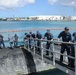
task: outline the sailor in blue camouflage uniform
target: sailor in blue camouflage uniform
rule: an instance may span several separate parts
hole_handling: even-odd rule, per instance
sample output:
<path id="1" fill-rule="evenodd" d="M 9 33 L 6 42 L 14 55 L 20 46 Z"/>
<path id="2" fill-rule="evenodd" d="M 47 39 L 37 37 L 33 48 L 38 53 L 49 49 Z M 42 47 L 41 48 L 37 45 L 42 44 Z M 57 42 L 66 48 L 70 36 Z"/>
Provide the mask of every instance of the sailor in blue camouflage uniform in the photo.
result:
<path id="1" fill-rule="evenodd" d="M 71 47 L 71 51 L 70 55 L 73 57 L 75 57 L 75 47 L 76 45 L 72 44 Z M 70 67 L 74 68 L 75 66 L 75 59 L 70 58 L 72 59 L 71 60 L 70 63 L 71 61 Z M 72 42 L 75 43 L 76 43 L 76 32 L 75 32 L 72 34 L 73 38 Z"/>
<path id="2" fill-rule="evenodd" d="M 69 29 L 70 28 L 66 27 L 65 26 L 64 31 L 60 32 L 60 34 L 58 36 L 58 42 L 60 42 L 60 39 L 61 37 L 63 42 L 67 42 L 70 43 L 72 41 L 71 32 L 70 34 Z M 63 54 L 65 51 L 66 50 L 67 51 L 67 55 L 70 55 L 70 51 L 71 47 L 70 44 L 64 44 L 62 42 L 61 47 L 61 51 L 59 52 Z M 60 55 L 60 61 L 62 64 L 63 60 L 63 55 Z M 70 58 L 68 56 L 68 65 L 70 65 Z M 60 45 L 60 43 L 57 44 Z"/>
<path id="3" fill-rule="evenodd" d="M 44 38 L 46 38 L 47 40 L 50 40 L 50 41 L 47 41 L 47 44 L 46 44 L 46 49 L 48 49 L 49 50 L 53 40 L 53 34 L 52 33 L 50 33 L 50 30 L 47 30 L 47 32 L 45 33 Z M 49 51 L 46 51 L 46 55 L 49 55 Z M 51 41 L 51 42 L 50 42 Z M 53 54 L 53 53 L 52 53 Z"/>
<path id="4" fill-rule="evenodd" d="M 36 37 L 37 38 L 40 40 L 37 40 L 37 44 L 38 48 L 36 49 L 40 52 L 38 53 L 41 53 L 41 49 L 38 47 L 41 47 L 41 44 L 42 34 L 38 31 L 37 30 Z"/>

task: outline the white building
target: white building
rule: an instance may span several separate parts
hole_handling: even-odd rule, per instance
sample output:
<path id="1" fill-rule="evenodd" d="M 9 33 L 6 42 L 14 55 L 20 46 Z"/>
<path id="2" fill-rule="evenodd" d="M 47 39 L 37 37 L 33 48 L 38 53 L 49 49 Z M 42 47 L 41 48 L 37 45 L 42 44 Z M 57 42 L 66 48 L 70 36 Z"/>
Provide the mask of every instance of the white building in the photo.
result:
<path id="1" fill-rule="evenodd" d="M 63 20 L 63 16 L 50 16 L 50 20 Z"/>
<path id="2" fill-rule="evenodd" d="M 71 20 L 76 20 L 76 16 L 71 16 Z"/>
<path id="3" fill-rule="evenodd" d="M 63 20 L 63 16 L 54 16 L 56 15 L 52 16 L 54 15 L 50 16 L 49 15 L 43 16 L 44 15 L 40 16 L 30 16 L 30 19 L 35 18 L 37 19 L 35 20 Z"/>

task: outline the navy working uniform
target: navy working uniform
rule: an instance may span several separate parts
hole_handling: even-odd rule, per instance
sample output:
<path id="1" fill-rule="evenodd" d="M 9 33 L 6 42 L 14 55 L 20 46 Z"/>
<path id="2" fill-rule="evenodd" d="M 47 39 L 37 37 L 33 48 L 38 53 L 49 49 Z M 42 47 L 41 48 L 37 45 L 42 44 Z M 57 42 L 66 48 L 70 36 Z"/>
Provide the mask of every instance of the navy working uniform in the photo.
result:
<path id="1" fill-rule="evenodd" d="M 76 32 L 74 32 L 73 34 L 74 40 L 73 38 L 73 42 L 76 42 Z"/>
<path id="2" fill-rule="evenodd" d="M 42 36 L 39 31 L 37 31 L 36 38 L 41 39 L 42 37 Z M 37 42 L 37 46 L 40 47 L 41 47 L 41 41 L 39 39 Z M 39 52 L 40 54 L 41 52 L 40 48 L 37 48 L 37 49 Z"/>
<path id="3" fill-rule="evenodd" d="M 73 43 L 71 46 L 71 56 L 75 57 L 75 47 Z M 75 65 L 75 60 L 71 58 L 71 65 L 69 66 L 74 67 L 75 66 L 74 63 Z M 73 35 L 74 38 L 72 42 L 75 43 L 76 43 L 76 32 L 74 32 Z"/>
<path id="4" fill-rule="evenodd" d="M 34 40 L 33 39 L 35 38 L 35 34 L 31 32 L 29 33 L 31 34 L 27 34 L 27 38 L 29 38 L 29 46 L 31 49 L 34 45 Z"/>
<path id="5" fill-rule="evenodd" d="M 29 46 L 30 48 L 30 34 L 28 34 L 27 33 L 26 38 L 28 38 Z"/>
<path id="6" fill-rule="evenodd" d="M 47 40 L 52 40 L 53 38 L 53 36 L 49 31 L 48 29 L 44 36 L 45 38 L 46 36 Z M 51 44 L 52 43 L 48 41 L 46 45 L 46 49 L 49 49 Z M 46 51 L 46 55 L 49 55 L 49 51 Z"/>
<path id="7" fill-rule="evenodd" d="M 59 34 L 58 38 L 61 38 L 62 36 L 62 41 L 65 42 L 70 42 L 72 40 L 71 35 L 69 32 L 65 33 L 65 31 L 63 31 Z M 65 48 L 67 52 L 67 55 L 70 55 L 70 46 L 71 48 L 70 44 L 61 44 L 61 52 L 59 52 L 63 54 L 65 52 Z M 63 55 L 60 55 L 60 62 L 64 61 L 63 60 Z M 70 58 L 68 56 L 68 61 L 70 65 Z M 66 28 L 68 27 L 65 27 L 65 30 L 68 30 L 70 30 Z"/>
<path id="8" fill-rule="evenodd" d="M 0 49 L 1 47 L 1 43 L 5 49 L 4 39 L 3 41 L 4 36 L 3 38 L 2 34 L 0 34 Z"/>
<path id="9" fill-rule="evenodd" d="M 14 47 L 17 47 L 18 45 L 18 37 L 16 33 L 14 36 Z"/>

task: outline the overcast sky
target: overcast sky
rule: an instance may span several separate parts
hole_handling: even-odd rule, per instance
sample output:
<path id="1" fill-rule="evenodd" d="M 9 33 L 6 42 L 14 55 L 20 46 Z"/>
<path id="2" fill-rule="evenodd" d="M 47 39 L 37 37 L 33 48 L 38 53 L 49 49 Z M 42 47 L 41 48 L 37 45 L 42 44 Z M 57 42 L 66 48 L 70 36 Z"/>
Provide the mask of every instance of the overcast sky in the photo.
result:
<path id="1" fill-rule="evenodd" d="M 13 17 L 13 15 L 16 17 L 25 17 L 29 16 L 44 15 L 57 15 L 70 16 L 75 15 L 76 17 L 76 0 L 0 0 L 0 17 Z"/>

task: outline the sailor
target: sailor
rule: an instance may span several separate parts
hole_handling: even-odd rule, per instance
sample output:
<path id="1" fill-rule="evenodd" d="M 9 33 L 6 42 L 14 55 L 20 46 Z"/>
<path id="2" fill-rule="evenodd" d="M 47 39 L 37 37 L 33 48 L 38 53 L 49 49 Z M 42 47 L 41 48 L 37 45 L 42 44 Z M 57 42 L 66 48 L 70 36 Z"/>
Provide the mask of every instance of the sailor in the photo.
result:
<path id="1" fill-rule="evenodd" d="M 47 32 L 45 33 L 44 38 L 46 38 L 47 40 L 49 40 L 49 41 L 47 41 L 46 48 L 47 50 L 46 50 L 46 55 L 49 55 L 49 49 L 50 49 L 50 45 L 52 44 L 52 41 L 53 41 L 53 34 L 52 33 L 50 33 L 50 30 L 47 30 Z M 50 41 L 51 41 L 51 42 Z"/>
<path id="2" fill-rule="evenodd" d="M 23 38 L 24 42 L 27 38 L 27 33 L 24 34 L 24 40 Z"/>
<path id="3" fill-rule="evenodd" d="M 71 56 L 74 57 L 75 57 L 75 47 L 73 43 L 71 46 Z M 71 58 L 70 62 L 71 62 L 70 66 L 73 67 L 75 67 L 75 60 Z M 76 32 L 74 32 L 72 36 L 73 36 L 73 41 L 71 42 L 76 43 Z"/>
<path id="4" fill-rule="evenodd" d="M 8 39 L 10 46 L 11 49 L 13 49 L 13 41 L 14 43 L 13 35 L 12 37 L 9 33 L 8 35 Z"/>
<path id="5" fill-rule="evenodd" d="M 60 32 L 60 34 L 58 36 L 58 42 L 60 42 L 60 39 L 61 37 L 63 42 L 67 42 L 70 43 L 72 40 L 71 33 L 70 35 L 69 29 L 70 28 L 66 27 L 65 26 L 64 31 Z M 61 51 L 59 52 L 63 54 L 65 51 L 66 50 L 67 51 L 67 55 L 70 55 L 70 48 L 71 48 L 70 44 L 64 44 L 62 42 L 61 47 Z M 63 55 L 60 55 L 60 61 L 62 64 L 63 60 Z M 68 56 L 68 65 L 70 65 L 70 58 Z M 60 43 L 57 44 L 60 45 Z"/>
<path id="6" fill-rule="evenodd" d="M 1 47 L 1 43 L 5 49 L 4 39 L 3 41 L 4 36 L 3 38 L 2 34 L 0 34 L 0 49 Z"/>
<path id="7" fill-rule="evenodd" d="M 74 37 L 73 42 L 76 42 L 76 32 L 73 33 L 73 39 Z"/>
<path id="8" fill-rule="evenodd" d="M 16 33 L 14 36 L 14 47 L 17 47 L 18 45 L 18 37 Z"/>
<path id="9" fill-rule="evenodd" d="M 41 40 L 42 38 L 42 36 L 39 31 L 37 31 L 36 36 L 36 38 L 40 39 L 39 40 L 37 42 L 37 47 L 38 45 L 37 49 L 39 52 L 40 53 L 41 53 L 41 49 L 38 47 L 41 47 L 41 43 L 40 38 Z"/>
<path id="10" fill-rule="evenodd" d="M 31 32 L 28 32 L 30 33 L 26 36 L 29 38 L 29 46 L 31 50 L 34 46 L 34 42 L 35 34 Z"/>

